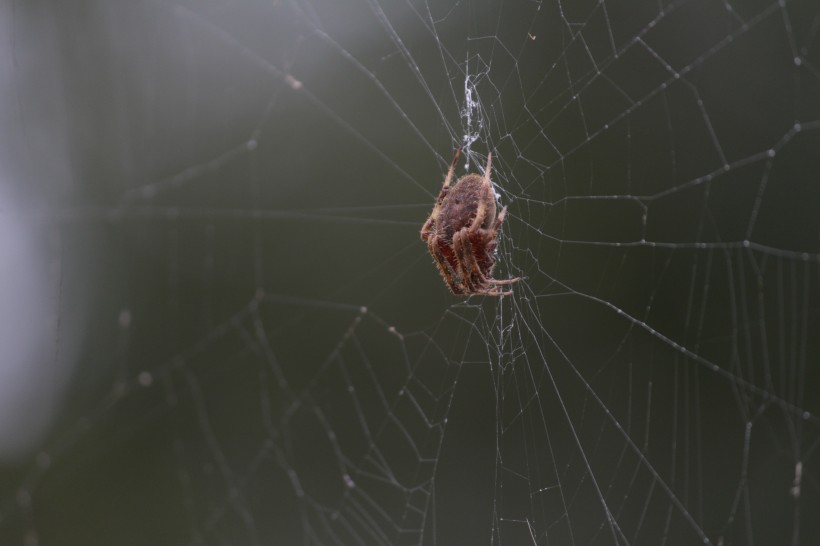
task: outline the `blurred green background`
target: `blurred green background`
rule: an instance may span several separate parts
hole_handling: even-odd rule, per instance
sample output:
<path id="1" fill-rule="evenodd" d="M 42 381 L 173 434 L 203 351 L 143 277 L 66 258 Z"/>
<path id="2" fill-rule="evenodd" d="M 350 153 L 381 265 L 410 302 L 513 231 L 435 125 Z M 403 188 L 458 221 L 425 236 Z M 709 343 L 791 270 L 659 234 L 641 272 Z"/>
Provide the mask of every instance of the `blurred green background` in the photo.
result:
<path id="1" fill-rule="evenodd" d="M 4 366 L 0 380 L 0 544 L 17 544 L 814 544 L 818 529 L 820 441 L 818 347 L 820 265 L 820 9 L 812 2 L 587 2 L 213 1 L 203 2 L 10 2 L 3 9 L 3 189 L 0 196 Z M 468 171 L 478 172 L 491 151 L 499 200 L 510 209 L 500 244 L 497 277 L 524 276 L 512 297 L 460 299 L 448 294 L 418 236 L 456 147 L 467 144 Z"/>

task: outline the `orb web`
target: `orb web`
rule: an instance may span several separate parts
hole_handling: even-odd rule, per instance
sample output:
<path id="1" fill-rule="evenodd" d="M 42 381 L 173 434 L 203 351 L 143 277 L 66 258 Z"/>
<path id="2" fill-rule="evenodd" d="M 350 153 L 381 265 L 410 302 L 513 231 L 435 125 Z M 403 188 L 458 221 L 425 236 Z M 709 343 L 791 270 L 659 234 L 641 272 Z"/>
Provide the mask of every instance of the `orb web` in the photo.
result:
<path id="1" fill-rule="evenodd" d="M 0 542 L 12 544 L 715 544 L 811 544 L 820 533 L 817 522 L 820 431 L 816 335 L 820 319 L 820 190 L 814 180 L 820 136 L 820 10 L 809 1 L 709 2 L 507 2 L 398 0 L 213 2 L 92 3 L 88 11 L 55 6 L 59 18 L 19 2 L 3 12 L 10 44 L 1 99 L 8 107 L 6 173 L 21 183 L 21 204 L 0 213 L 45 235 L 41 253 L 59 265 L 44 289 L 59 316 L 60 344 L 73 337 L 77 351 L 49 351 L 36 365 L 71 369 L 71 382 L 27 403 L 60 407 L 29 455 L 5 462 L 0 478 Z M 457 175 L 477 171 L 492 152 L 495 190 L 508 213 L 499 241 L 496 278 L 521 277 L 511 296 L 456 298 L 442 283 L 418 234 L 457 147 L 465 148 Z"/>

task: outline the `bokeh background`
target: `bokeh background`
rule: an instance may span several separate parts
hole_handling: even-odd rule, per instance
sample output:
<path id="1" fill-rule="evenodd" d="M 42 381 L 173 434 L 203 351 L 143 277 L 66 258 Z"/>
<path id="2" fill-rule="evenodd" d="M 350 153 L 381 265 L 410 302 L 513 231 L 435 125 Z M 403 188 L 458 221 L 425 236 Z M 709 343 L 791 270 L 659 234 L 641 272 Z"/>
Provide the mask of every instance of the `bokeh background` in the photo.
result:
<path id="1" fill-rule="evenodd" d="M 252 544 L 816 544 L 820 504 L 820 346 L 820 9 L 812 1 L 538 2 L 375 0 L 158 1 L 6 2 L 0 10 L 0 149 L 0 543 L 33 545 Z M 509 213 L 499 245 L 498 277 L 523 276 L 510 298 L 456 298 L 447 292 L 418 236 L 458 146 L 466 148 L 459 173 L 479 172 L 492 151 L 496 189 Z"/>

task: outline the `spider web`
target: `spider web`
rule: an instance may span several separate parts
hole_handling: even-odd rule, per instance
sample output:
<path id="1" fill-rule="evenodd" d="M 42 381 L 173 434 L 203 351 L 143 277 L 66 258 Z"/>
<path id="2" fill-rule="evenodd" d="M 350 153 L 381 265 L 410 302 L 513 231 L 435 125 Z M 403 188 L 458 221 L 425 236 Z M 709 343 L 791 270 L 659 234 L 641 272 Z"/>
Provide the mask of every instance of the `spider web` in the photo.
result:
<path id="1" fill-rule="evenodd" d="M 820 387 L 818 331 L 820 324 L 820 10 L 813 1 L 522 2 L 400 0 L 181 1 L 9 4 L 3 10 L 4 176 L 0 219 L 3 229 L 3 374 L 0 544 L 570 544 L 816 544 L 820 535 Z M 499 242 L 496 278 L 523 277 L 510 298 L 454 297 L 447 292 L 418 236 L 456 147 L 465 148 L 458 173 L 479 172 L 491 151 L 498 201 L 510 208 Z"/>

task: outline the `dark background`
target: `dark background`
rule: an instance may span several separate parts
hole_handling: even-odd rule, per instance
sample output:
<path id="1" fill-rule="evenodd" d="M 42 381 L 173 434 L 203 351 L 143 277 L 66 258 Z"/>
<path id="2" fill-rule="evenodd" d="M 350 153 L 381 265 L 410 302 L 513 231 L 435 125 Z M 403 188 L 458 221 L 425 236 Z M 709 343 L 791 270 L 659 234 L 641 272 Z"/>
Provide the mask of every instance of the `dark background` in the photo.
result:
<path id="1" fill-rule="evenodd" d="M 45 274 L 37 296 L 47 303 L 42 321 L 33 298 L 7 312 L 7 333 L 16 323 L 39 339 L 34 356 L 6 360 L 5 384 L 22 395 L 4 418 L 0 497 L 0 544 L 814 544 L 820 532 L 818 330 L 820 326 L 820 12 L 814 2 L 609 2 L 215 1 L 205 2 L 9 2 L 3 9 L 3 221 L 21 228 Z M 495 277 L 525 276 L 512 297 L 461 299 L 448 294 L 418 236 L 455 149 L 473 132 L 468 169 L 478 171 L 492 151 L 499 198 L 508 208 Z M 465 120 L 465 79 L 480 102 Z M 25 296 L 22 280 L 4 287 Z"/>

